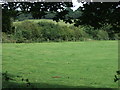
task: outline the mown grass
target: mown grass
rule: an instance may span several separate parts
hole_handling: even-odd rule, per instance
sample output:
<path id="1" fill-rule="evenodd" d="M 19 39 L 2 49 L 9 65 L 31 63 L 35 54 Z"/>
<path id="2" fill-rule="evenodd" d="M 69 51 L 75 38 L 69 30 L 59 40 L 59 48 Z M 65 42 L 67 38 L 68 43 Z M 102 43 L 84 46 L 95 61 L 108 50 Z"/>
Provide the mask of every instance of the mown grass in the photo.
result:
<path id="1" fill-rule="evenodd" d="M 88 41 L 86 42 L 72 42 L 52 43 L 13 43 L 3 43 L 3 72 L 7 71 L 11 74 L 17 76 L 15 75 L 19 75 L 24 78 L 28 78 L 32 84 L 36 87 L 50 87 L 54 88 L 61 87 L 67 87 L 88 88 L 116 88 L 118 84 L 114 82 L 114 76 L 116 73 L 117 68 L 118 70 L 118 42 L 116 41 Z M 17 82 L 13 82 L 17 84 L 25 84 L 19 80 Z M 11 86 L 11 84 L 7 85 L 8 84 L 4 85 L 3 83 L 3 87 L 7 87 Z M 59 76 L 59 78 L 53 78 L 57 76 Z"/>

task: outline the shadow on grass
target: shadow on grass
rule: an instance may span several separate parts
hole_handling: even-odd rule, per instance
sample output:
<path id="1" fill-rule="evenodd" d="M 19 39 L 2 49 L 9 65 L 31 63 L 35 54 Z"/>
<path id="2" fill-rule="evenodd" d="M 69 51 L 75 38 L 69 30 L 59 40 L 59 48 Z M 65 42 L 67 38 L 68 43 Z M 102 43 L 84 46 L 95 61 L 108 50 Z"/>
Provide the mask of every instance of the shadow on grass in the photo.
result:
<path id="1" fill-rule="evenodd" d="M 27 89 L 37 89 L 38 90 L 40 88 L 78 88 L 88 90 L 116 90 L 118 89 L 112 88 L 97 88 L 85 86 L 73 86 L 61 85 L 55 84 L 41 83 L 31 83 L 30 87 L 29 85 L 28 87 L 26 83 L 18 83 L 10 81 L 9 82 L 7 81 L 3 81 L 3 90 L 10 88 L 9 89 L 11 88 L 11 90 L 14 88 L 16 88 L 22 90 L 24 89 L 22 88 Z"/>
<path id="2" fill-rule="evenodd" d="M 34 90 L 38 89 L 37 90 L 41 88 L 78 88 L 80 89 L 91 90 L 89 89 L 94 90 L 104 90 L 102 89 L 107 90 L 118 90 L 114 88 L 99 88 L 84 86 L 72 86 L 62 85 L 56 84 L 42 83 L 43 82 L 39 83 L 33 83 L 29 82 L 29 80 L 28 79 L 24 79 L 20 76 L 17 76 L 9 74 L 7 72 L 3 74 L 2 84 L 2 88 L 4 88 L 1 90 L 4 90 L 9 88 L 9 89 L 13 90 L 13 88 L 17 88 L 18 89 L 23 90 L 23 87 L 25 89 L 29 88 L 27 89 L 36 89 Z M 16 82 L 19 80 L 16 80 L 16 78 L 19 79 L 20 83 Z"/>

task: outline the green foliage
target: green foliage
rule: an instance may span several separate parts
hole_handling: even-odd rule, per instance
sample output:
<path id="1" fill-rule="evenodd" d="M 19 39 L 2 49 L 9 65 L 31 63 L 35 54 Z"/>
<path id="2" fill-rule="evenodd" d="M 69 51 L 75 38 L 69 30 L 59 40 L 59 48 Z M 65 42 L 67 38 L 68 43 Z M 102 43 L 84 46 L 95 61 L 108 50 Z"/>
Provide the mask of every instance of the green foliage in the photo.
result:
<path id="1" fill-rule="evenodd" d="M 87 35 L 88 34 L 79 27 L 72 26 L 62 25 L 57 24 L 49 22 L 38 22 L 38 23 L 30 21 L 23 21 L 23 22 L 16 24 L 15 25 L 15 30 L 13 34 L 13 35 L 15 38 L 16 42 L 20 43 L 25 42 L 38 42 L 49 41 L 47 42 L 54 41 L 58 42 L 63 41 L 76 41 L 79 40 L 77 41 L 85 40 L 83 39 L 88 37 L 86 37 Z"/>
<path id="2" fill-rule="evenodd" d="M 72 29 L 74 34 L 73 33 L 74 36 L 72 37 L 76 40 L 74 41 L 79 40 L 81 41 L 82 39 L 82 41 L 88 38 L 89 38 L 87 33 L 86 33 L 84 29 L 79 26 L 80 27 L 71 26 L 70 28 Z"/>
<path id="3" fill-rule="evenodd" d="M 75 26 L 84 25 L 89 25 L 95 28 L 95 29 L 99 29 L 105 25 L 106 23 L 111 25 L 112 27 L 112 31 L 111 28 L 108 32 L 110 39 L 116 39 L 112 37 L 114 37 L 114 34 L 119 33 L 120 25 L 120 14 L 119 16 L 120 9 L 119 5 L 120 5 L 118 2 L 112 3 L 114 2 L 102 2 L 104 3 L 98 2 L 85 3 L 84 2 L 83 7 L 79 7 L 76 11 L 73 11 L 70 7 L 74 6 L 73 5 L 72 2 L 62 2 L 62 1 L 60 2 L 40 2 L 35 3 L 37 2 L 32 3 L 26 2 L 19 2 L 13 3 L 15 2 L 9 2 L 5 4 L 2 4 L 3 22 L 3 31 L 9 33 L 7 32 L 11 32 L 11 28 L 12 28 L 10 19 L 12 18 L 15 20 L 18 15 L 21 17 L 20 18 L 24 20 L 25 18 L 32 17 L 35 19 L 39 19 L 43 17 L 51 18 L 56 21 L 59 22 L 57 21 L 63 20 L 66 24 L 67 22 L 72 23 L 74 23 Z M 20 11 L 18 9 L 18 8 L 22 10 Z M 22 12 L 21 16 L 20 13 L 20 12 Z M 25 13 L 29 13 L 28 15 Z M 50 17 L 47 16 L 49 16 L 50 14 Z M 95 37 L 94 35 L 93 38 Z M 58 11 L 59 10 L 61 11 Z"/>
<path id="4" fill-rule="evenodd" d="M 49 22 L 45 20 L 41 21 L 38 20 L 37 22 L 33 20 L 25 20 L 27 21 L 18 22 L 14 23 L 14 26 L 15 28 L 12 34 L 11 33 L 9 38 L 5 35 L 3 35 L 3 42 L 16 42 L 20 43 L 24 42 L 28 43 L 26 42 L 42 42 L 46 41 L 49 42 L 54 41 L 54 42 L 71 41 L 78 41 L 95 40 L 106 40 L 111 39 L 111 37 L 109 34 L 108 32 L 111 27 L 109 25 L 105 27 L 104 25 L 103 27 L 99 29 L 95 29 L 92 27 L 87 25 L 85 26 L 82 25 L 78 27 L 73 26 L 75 25 L 70 25 L 64 24 L 64 26 L 62 22 L 60 23 L 54 23 L 49 21 Z M 114 34 L 112 37 L 113 38 L 117 40 L 119 35 L 120 34 Z M 14 40 L 12 41 L 10 40 Z"/>
<path id="5" fill-rule="evenodd" d="M 110 37 L 108 38 L 112 40 L 117 39 L 117 34 L 119 33 L 115 33 L 114 27 L 110 24 L 107 23 L 107 24 L 102 25 L 102 27 L 98 29 L 101 30 L 105 31 L 106 34 L 107 33 L 109 34 L 106 36 Z M 104 32 L 103 32 L 103 33 L 104 33 Z"/>
<path id="6" fill-rule="evenodd" d="M 71 14 L 74 19 L 78 19 L 82 14 L 81 8 L 79 8 L 72 13 L 74 14 Z"/>
<path id="7" fill-rule="evenodd" d="M 118 34 L 114 34 L 114 39 L 116 40 L 120 40 L 120 33 L 116 33 Z"/>
<path id="8" fill-rule="evenodd" d="M 60 26 L 53 23 L 45 22 L 40 22 L 38 23 L 39 27 L 42 27 L 41 33 L 42 33 L 43 38 L 45 38 L 45 40 L 49 40 L 47 39 L 52 40 L 53 40 L 59 37 L 58 35 L 59 35 Z"/>
<path id="9" fill-rule="evenodd" d="M 4 4 L 2 4 L 2 15 L 3 13 L 2 22 L 3 20 L 2 25 L 3 25 L 2 28 L 3 32 L 11 33 L 12 28 L 11 21 L 10 19 L 13 18 L 14 20 L 19 17 L 19 20 L 24 20 L 28 18 L 32 18 L 33 17 L 35 19 L 39 19 L 46 15 L 47 15 L 48 12 L 53 12 L 58 13 L 59 8 L 61 11 L 61 16 L 59 13 L 60 17 L 64 17 L 64 15 L 68 13 L 65 12 L 68 12 L 64 10 L 64 7 L 70 7 L 72 6 L 72 2 L 53 2 L 55 3 L 51 2 L 36 2 L 38 3 L 34 2 L 35 3 L 27 2 L 8 2 Z M 30 13 L 31 14 L 26 14 L 26 13 Z"/>
<path id="10" fill-rule="evenodd" d="M 9 14 L 4 12 L 2 18 L 2 32 L 11 33 L 12 27 L 12 21 L 10 17 L 8 16 L 6 16 Z M 6 15 L 5 15 L 5 14 L 6 14 Z"/>
<path id="11" fill-rule="evenodd" d="M 114 82 L 116 82 L 120 80 L 119 76 L 120 74 L 120 70 L 116 71 L 117 75 L 115 75 Z M 120 86 L 120 84 L 117 85 Z"/>
<path id="12" fill-rule="evenodd" d="M 18 41 L 19 42 L 23 42 L 27 40 L 32 41 L 37 40 L 35 39 L 41 38 L 42 35 L 40 31 L 41 29 L 42 28 L 38 27 L 38 25 L 32 22 L 28 21 L 25 21 L 21 23 L 16 26 L 16 29 L 14 33 L 15 36 Z"/>
<path id="13" fill-rule="evenodd" d="M 10 34 L 5 34 L 7 33 L 2 32 L 2 42 L 5 43 L 15 43 L 17 41 L 14 39 L 14 35 Z"/>
<path id="14" fill-rule="evenodd" d="M 74 26 L 61 26 L 58 24 L 56 24 L 45 22 L 44 23 L 42 22 L 37 23 L 41 26 L 39 27 L 42 27 L 42 31 L 41 31 L 43 35 L 43 37 L 47 40 L 48 39 L 52 41 L 63 41 L 61 40 L 66 41 L 73 41 L 80 40 L 80 38 L 85 38 L 86 33 L 81 29 Z"/>
<path id="15" fill-rule="evenodd" d="M 97 36 L 98 40 L 109 40 L 109 37 L 107 32 L 103 30 L 99 30 L 97 33 Z"/>
<path id="16" fill-rule="evenodd" d="M 32 13 L 25 14 L 27 13 L 23 13 L 16 17 L 16 20 L 21 21 L 29 19 L 32 19 L 33 18 L 31 14 Z"/>
<path id="17" fill-rule="evenodd" d="M 49 19 L 53 19 L 55 17 L 56 13 L 54 12 L 49 12 L 51 11 L 47 12 L 47 14 L 41 18 Z"/>
<path id="18" fill-rule="evenodd" d="M 103 3 L 99 2 L 93 2 L 89 3 L 83 4 L 82 10 L 81 8 L 82 14 L 80 18 L 79 17 L 79 21 L 78 25 L 90 25 L 96 28 L 99 28 L 103 25 L 107 23 L 112 25 L 113 26 L 118 27 L 116 26 L 120 24 L 120 16 L 118 14 L 120 10 L 119 3 L 120 2 L 113 2 L 115 3 L 111 2 L 101 2 Z"/>
<path id="19" fill-rule="evenodd" d="M 86 32 L 87 34 L 84 35 L 88 38 L 94 39 L 97 39 L 97 35 L 96 37 L 97 32 L 94 28 L 94 27 L 87 25 L 83 25 L 79 26 L 82 30 Z"/>
<path id="20" fill-rule="evenodd" d="M 8 5 L 6 4 L 2 5 L 3 8 L 2 9 L 2 32 L 9 33 L 9 34 L 13 32 L 14 27 L 13 26 L 13 22 L 18 14 L 18 11 L 13 10 L 16 8 L 12 9 L 14 8 L 10 9 L 8 9 Z M 9 7 L 9 8 L 13 7 L 13 5 L 12 3 Z"/>

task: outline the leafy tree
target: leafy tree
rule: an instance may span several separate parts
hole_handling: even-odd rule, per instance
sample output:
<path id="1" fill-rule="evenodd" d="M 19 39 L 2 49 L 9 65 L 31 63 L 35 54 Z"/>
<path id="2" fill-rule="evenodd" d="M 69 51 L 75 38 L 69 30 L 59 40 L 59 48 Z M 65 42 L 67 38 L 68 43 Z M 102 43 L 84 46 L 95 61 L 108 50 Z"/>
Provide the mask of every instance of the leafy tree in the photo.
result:
<path id="1" fill-rule="evenodd" d="M 2 20 L 3 18 L 3 29 L 2 27 L 3 32 L 11 32 L 11 23 L 10 19 L 13 18 L 13 20 L 17 18 L 16 17 L 21 13 L 19 12 L 28 13 L 32 12 L 31 13 L 33 17 L 33 18 L 38 19 L 42 18 L 42 16 L 46 15 L 48 11 L 49 12 L 50 11 L 55 12 L 60 14 L 55 17 L 54 20 L 58 21 L 57 20 L 56 18 L 58 17 L 60 18 L 58 19 L 65 17 L 63 16 L 67 14 L 67 10 L 66 12 L 65 7 L 71 7 L 72 5 L 72 3 L 70 2 L 64 2 L 60 1 L 62 2 L 33 2 L 35 3 L 27 2 L 9 2 L 2 5 L 3 16 Z M 20 12 L 18 9 L 18 8 L 21 10 Z M 6 24 L 7 23 L 9 24 Z"/>
<path id="2" fill-rule="evenodd" d="M 32 15 L 30 14 L 32 13 L 21 13 L 20 15 L 16 17 L 16 20 L 21 21 L 29 19 L 33 19 Z"/>
<path id="3" fill-rule="evenodd" d="M 56 13 L 51 11 L 50 11 L 48 12 L 47 13 L 47 14 L 41 18 L 49 19 L 53 19 L 55 17 Z"/>
<path id="4" fill-rule="evenodd" d="M 67 23 L 67 22 L 72 23 L 74 23 L 75 26 L 84 25 L 89 25 L 95 28 L 96 29 L 98 29 L 102 27 L 107 25 L 111 25 L 113 27 L 108 31 L 107 31 L 109 35 L 110 36 L 112 37 L 114 33 L 120 33 L 120 16 L 119 12 L 120 12 L 119 2 L 92 2 L 84 3 L 82 8 L 81 6 L 77 11 L 75 11 L 74 15 L 72 13 L 74 12 L 69 8 L 67 7 L 72 7 L 72 2 L 64 2 L 60 1 L 62 2 L 36 2 L 32 3 L 28 2 L 15 2 L 17 3 L 11 2 L 2 5 L 3 13 L 3 32 L 11 32 L 11 18 L 13 18 L 13 20 L 20 14 L 18 10 L 18 8 L 21 9 L 21 12 L 26 13 L 31 13 L 31 14 L 35 19 L 39 19 L 48 14 L 48 12 L 53 12 L 55 13 L 55 17 L 54 15 L 53 20 L 57 21 L 62 20 Z M 78 18 L 73 21 L 74 17 L 74 16 L 76 16 L 75 18 Z M 79 16 L 78 14 L 79 12 Z M 7 23 L 9 24 L 6 24 Z"/>
<path id="5" fill-rule="evenodd" d="M 78 19 L 82 14 L 81 8 L 79 7 L 78 9 L 73 12 L 73 17 L 74 19 Z"/>
<path id="6" fill-rule="evenodd" d="M 17 15 L 19 15 L 19 12 L 16 10 L 14 10 L 18 7 L 14 7 L 18 4 L 14 3 L 11 3 L 7 4 L 3 4 L 2 7 L 2 31 L 4 32 L 11 33 L 13 28 L 12 25 L 12 21 L 14 21 L 15 20 Z"/>
<path id="7" fill-rule="evenodd" d="M 79 19 L 76 20 L 75 24 L 76 26 L 83 25 L 90 25 L 94 27 L 95 28 L 99 28 L 103 26 L 103 25 L 107 25 L 108 24 L 112 25 L 114 32 L 115 33 L 116 33 L 120 32 L 120 16 L 119 12 L 120 12 L 119 2 L 101 2 L 103 3 L 99 2 L 88 2 L 90 3 L 83 4 L 83 7 L 81 7 L 82 14 L 79 18 Z M 111 33 L 113 32 L 112 30 Z"/>

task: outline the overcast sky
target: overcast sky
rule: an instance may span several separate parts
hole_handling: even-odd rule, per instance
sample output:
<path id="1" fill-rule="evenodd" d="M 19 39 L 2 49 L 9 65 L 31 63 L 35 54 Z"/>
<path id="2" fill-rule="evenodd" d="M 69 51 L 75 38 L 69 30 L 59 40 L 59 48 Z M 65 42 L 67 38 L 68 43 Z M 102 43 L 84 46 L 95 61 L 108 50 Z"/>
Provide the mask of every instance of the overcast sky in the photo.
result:
<path id="1" fill-rule="evenodd" d="M 78 3 L 77 0 L 72 0 L 73 4 L 73 8 L 72 6 L 73 11 L 77 10 L 81 5 L 82 7 L 82 3 Z M 1 1 L 2 0 L 0 0 L 0 1 Z"/>
<path id="2" fill-rule="evenodd" d="M 77 0 L 72 0 L 73 4 L 74 7 L 71 9 L 76 10 L 81 6 L 82 6 L 82 3 L 78 3 Z"/>

